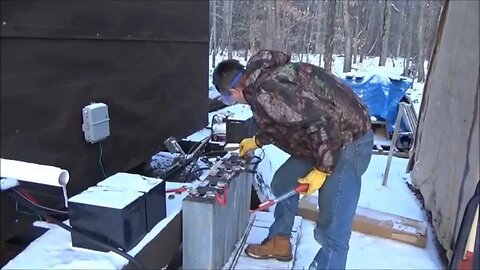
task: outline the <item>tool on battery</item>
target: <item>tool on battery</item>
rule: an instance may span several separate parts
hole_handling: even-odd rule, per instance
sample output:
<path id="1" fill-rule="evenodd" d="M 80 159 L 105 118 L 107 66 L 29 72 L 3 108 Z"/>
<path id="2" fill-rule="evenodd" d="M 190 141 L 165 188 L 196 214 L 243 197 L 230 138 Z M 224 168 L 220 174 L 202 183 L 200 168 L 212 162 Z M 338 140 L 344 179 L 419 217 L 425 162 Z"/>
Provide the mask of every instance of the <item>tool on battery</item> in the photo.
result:
<path id="1" fill-rule="evenodd" d="M 183 192 L 191 189 L 191 188 L 186 186 L 182 186 L 182 187 L 171 189 L 166 190 L 165 193 L 175 193 L 179 194 Z"/>
<path id="2" fill-rule="evenodd" d="M 298 193 L 306 192 L 308 189 L 309 184 L 300 184 L 296 186 L 296 188 L 274 199 L 267 200 L 267 201 L 259 205 L 260 206 L 256 209 L 250 211 L 253 212 L 261 211 L 265 210 L 281 201 L 282 201 Z"/>

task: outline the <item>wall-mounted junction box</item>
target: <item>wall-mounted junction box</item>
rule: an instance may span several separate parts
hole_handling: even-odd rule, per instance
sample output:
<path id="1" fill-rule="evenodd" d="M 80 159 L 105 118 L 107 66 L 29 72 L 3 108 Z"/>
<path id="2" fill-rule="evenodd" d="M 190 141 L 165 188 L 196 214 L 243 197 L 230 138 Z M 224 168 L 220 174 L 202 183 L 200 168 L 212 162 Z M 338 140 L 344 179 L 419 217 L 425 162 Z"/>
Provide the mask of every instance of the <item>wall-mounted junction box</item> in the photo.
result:
<path id="1" fill-rule="evenodd" d="M 107 138 L 110 134 L 109 122 L 108 107 L 105 103 L 93 103 L 83 108 L 82 112 L 83 120 L 82 129 L 84 133 L 84 137 L 86 141 L 92 144 L 98 142 Z"/>

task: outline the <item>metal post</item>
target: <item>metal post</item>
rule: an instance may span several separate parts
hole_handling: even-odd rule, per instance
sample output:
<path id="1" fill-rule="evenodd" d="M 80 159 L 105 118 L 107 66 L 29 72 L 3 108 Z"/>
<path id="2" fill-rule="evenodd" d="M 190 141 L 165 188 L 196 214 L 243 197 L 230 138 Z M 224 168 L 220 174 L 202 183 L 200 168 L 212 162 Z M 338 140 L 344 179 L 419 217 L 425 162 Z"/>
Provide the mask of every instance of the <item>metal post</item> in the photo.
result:
<path id="1" fill-rule="evenodd" d="M 393 155 L 396 141 L 398 137 L 398 135 L 400 128 L 401 120 L 403 116 L 405 103 L 401 102 L 399 105 L 399 109 L 396 120 L 395 124 L 393 137 L 391 141 L 388 158 L 386 168 L 384 174 L 383 182 L 382 185 L 385 186 L 387 185 L 387 182 L 390 168 Z"/>

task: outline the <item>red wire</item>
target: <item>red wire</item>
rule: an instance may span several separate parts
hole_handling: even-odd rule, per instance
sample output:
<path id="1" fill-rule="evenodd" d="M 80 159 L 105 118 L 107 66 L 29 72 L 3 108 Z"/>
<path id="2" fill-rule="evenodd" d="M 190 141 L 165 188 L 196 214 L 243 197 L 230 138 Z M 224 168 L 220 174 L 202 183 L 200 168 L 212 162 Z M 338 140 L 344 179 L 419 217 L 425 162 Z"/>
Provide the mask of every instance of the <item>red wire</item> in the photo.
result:
<path id="1" fill-rule="evenodd" d="M 35 203 L 35 204 L 39 204 L 38 203 L 32 195 L 28 192 L 23 189 L 19 188 L 16 190 L 31 201 Z"/>
<path id="2" fill-rule="evenodd" d="M 25 197 L 33 203 L 37 205 L 38 205 L 38 203 L 32 195 L 28 192 L 23 189 L 19 188 L 17 190 L 18 194 L 19 193 Z M 50 223 L 51 223 L 50 220 L 46 219 L 45 218 L 45 222 Z"/>
<path id="3" fill-rule="evenodd" d="M 220 195 L 216 192 L 215 193 L 215 197 L 218 203 L 223 206 L 226 206 L 227 202 L 227 187 L 226 184 L 223 188 L 223 195 L 221 199 Z"/>

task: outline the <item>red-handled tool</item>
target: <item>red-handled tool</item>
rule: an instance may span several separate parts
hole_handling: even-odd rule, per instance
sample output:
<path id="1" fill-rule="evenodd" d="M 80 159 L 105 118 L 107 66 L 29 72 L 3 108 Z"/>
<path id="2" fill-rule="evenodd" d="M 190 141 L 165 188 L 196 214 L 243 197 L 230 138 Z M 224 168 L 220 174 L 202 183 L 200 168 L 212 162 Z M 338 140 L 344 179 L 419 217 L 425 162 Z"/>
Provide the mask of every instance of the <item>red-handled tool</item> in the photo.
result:
<path id="1" fill-rule="evenodd" d="M 179 188 L 170 189 L 165 191 L 165 193 L 178 193 L 178 194 L 183 192 L 189 190 L 190 188 L 186 186 L 183 186 Z"/>
<path id="2" fill-rule="evenodd" d="M 309 184 L 299 184 L 295 189 L 284 194 L 274 199 L 269 200 L 259 205 L 260 206 L 256 209 L 251 211 L 252 212 L 261 211 L 265 210 L 279 202 L 284 200 L 298 193 L 306 192 L 308 189 Z"/>

